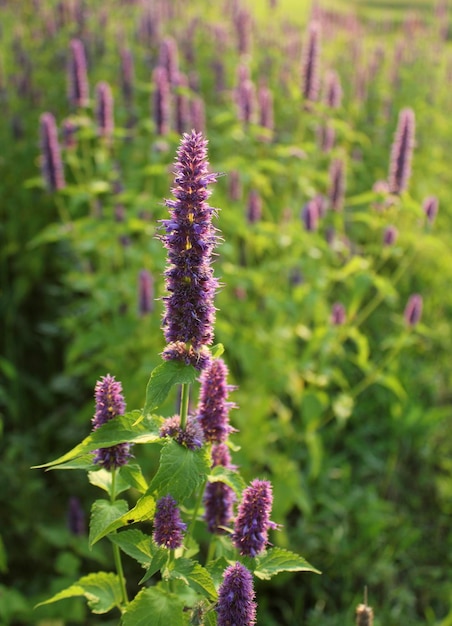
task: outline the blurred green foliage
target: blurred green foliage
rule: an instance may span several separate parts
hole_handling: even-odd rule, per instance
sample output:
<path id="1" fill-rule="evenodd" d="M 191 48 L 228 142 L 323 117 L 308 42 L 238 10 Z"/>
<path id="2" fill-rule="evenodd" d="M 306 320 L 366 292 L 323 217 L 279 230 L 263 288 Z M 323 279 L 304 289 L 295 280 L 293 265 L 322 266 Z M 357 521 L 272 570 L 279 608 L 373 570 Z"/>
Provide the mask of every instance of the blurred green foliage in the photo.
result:
<path id="1" fill-rule="evenodd" d="M 450 251 L 452 170 L 449 166 L 452 50 L 449 40 L 450 18 L 439 2 L 383 13 L 373 5 L 357 19 L 350 5 L 316 11 L 322 24 L 321 71 L 336 69 L 344 91 L 343 105 L 333 112 L 320 102 L 306 110 L 301 100 L 301 58 L 306 22 L 314 9 L 305 2 L 301 26 L 289 18 L 284 2 L 260 3 L 249 53 L 239 57 L 233 3 L 156 3 L 155 32 L 146 34 L 147 7 L 137 2 L 111 2 L 108 7 L 87 1 L 1 4 L 0 94 L 4 123 L 0 127 L 1 293 L 0 411 L 2 463 L 0 500 L 4 549 L 0 553 L 0 624 L 28 624 L 51 618 L 64 623 L 87 623 L 83 602 L 32 610 L 32 606 L 90 569 L 93 559 L 108 564 L 107 552 L 86 553 L 84 537 L 73 537 L 65 527 L 69 497 L 78 496 L 87 510 L 93 497 L 76 474 L 29 472 L 29 467 L 65 451 L 89 432 L 95 380 L 109 372 L 122 381 L 129 409 L 142 407 L 147 379 L 164 345 L 160 325 L 165 253 L 158 239 L 158 221 L 167 215 L 162 200 L 170 195 L 171 163 L 180 136 L 174 131 L 158 138 L 152 116 L 152 68 L 157 64 L 161 39 L 168 34 L 178 42 L 180 69 L 191 78 L 190 98 L 204 98 L 211 170 L 223 173 L 211 199 L 220 210 L 217 224 L 223 237 L 215 267 L 223 287 L 217 297 L 216 341 L 224 343 L 240 409 L 232 414 L 240 447 L 233 458 L 246 476 L 265 475 L 273 481 L 275 496 L 274 520 L 284 526 L 272 541 L 302 553 L 324 573 L 321 577 L 283 577 L 260 591 L 259 625 L 314 623 L 329 626 L 349 623 L 367 585 L 377 624 L 450 625 L 452 477 L 451 367 L 452 255 Z M 108 80 L 114 92 L 116 130 L 111 147 L 98 137 L 93 106 L 73 112 L 66 98 L 66 65 L 71 37 L 81 37 L 87 48 L 91 94 L 97 81 Z M 67 187 L 54 196 L 45 191 L 39 170 L 39 115 L 46 110 L 77 125 L 76 147 L 63 150 Z M 416 112 L 416 145 L 409 191 L 386 206 L 387 195 L 371 190 L 376 181 L 387 178 L 390 148 L 399 110 L 409 105 Z M 255 85 L 265 82 L 273 92 L 275 129 L 267 143 L 258 124 L 243 125 L 238 119 L 233 95 L 239 62 L 248 66 Z M 327 211 L 316 232 L 307 232 L 300 216 L 304 204 L 318 194 L 328 196 L 328 166 L 335 157 L 346 162 L 346 199 L 342 212 Z M 120 48 L 131 48 L 135 61 L 133 125 L 120 88 Z M 138 307 L 138 272 L 147 268 L 155 279 L 154 311 L 140 317 Z M 407 328 L 402 315 L 407 300 L 414 291 L 424 296 L 424 314 L 416 328 Z M 336 144 L 330 153 L 319 149 L 316 130 L 327 118 L 336 130 Z M 257 189 L 263 202 L 262 219 L 250 225 L 246 214 L 249 191 Z M 426 222 L 421 205 L 428 194 L 439 197 L 439 215 L 432 227 Z M 329 317 L 335 301 L 345 305 L 346 323 L 334 326 Z M 394 224 L 400 233 L 394 246 L 382 246 L 384 228 Z M 238 171 L 241 190 L 238 199 L 231 199 L 230 183 Z M 222 66 L 225 88 L 220 91 L 214 62 Z M 176 409 L 173 398 L 164 406 L 168 416 Z"/>

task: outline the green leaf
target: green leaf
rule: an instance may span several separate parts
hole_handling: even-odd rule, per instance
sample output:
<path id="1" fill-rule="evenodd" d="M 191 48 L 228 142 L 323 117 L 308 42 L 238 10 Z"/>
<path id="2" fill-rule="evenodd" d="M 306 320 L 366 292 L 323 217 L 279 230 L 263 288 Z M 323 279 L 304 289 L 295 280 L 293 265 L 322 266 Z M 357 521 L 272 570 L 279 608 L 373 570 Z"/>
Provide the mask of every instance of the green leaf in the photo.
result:
<path id="1" fill-rule="evenodd" d="M 143 495 L 137 502 L 133 508 L 124 512 L 124 514 L 119 517 L 112 519 L 110 523 L 103 528 L 96 537 L 96 541 L 109 534 L 121 527 L 130 524 L 142 521 L 148 521 L 152 519 L 155 511 L 155 499 L 150 495 Z"/>
<path id="2" fill-rule="evenodd" d="M 354 401 L 353 397 L 345 393 L 341 393 L 336 399 L 333 403 L 332 407 L 335 415 L 340 422 L 345 422 L 349 418 L 352 413 L 354 406 Z"/>
<path id="3" fill-rule="evenodd" d="M 178 361 L 165 361 L 154 369 L 151 374 L 146 390 L 146 399 L 143 413 L 145 416 L 150 414 L 159 406 L 164 402 L 172 386 L 176 384 L 186 384 L 195 382 L 199 374 L 194 367 Z"/>
<path id="4" fill-rule="evenodd" d="M 213 579 L 209 572 L 197 562 L 186 558 L 179 558 L 174 563 L 174 569 L 171 570 L 170 574 L 170 578 L 174 578 L 182 580 L 193 589 L 208 599 L 213 601 L 217 599 L 217 593 Z"/>
<path id="5" fill-rule="evenodd" d="M 214 467 L 208 477 L 208 481 L 212 483 L 215 482 L 221 482 L 227 485 L 233 489 L 236 495 L 240 496 L 242 492 L 246 486 L 245 482 L 241 475 L 236 471 L 230 469 L 220 465 L 215 467 Z"/>
<path id="6" fill-rule="evenodd" d="M 142 584 L 150 578 L 158 571 L 164 570 L 162 569 L 167 565 L 169 553 L 168 549 L 161 547 L 153 546 L 156 550 L 154 554 L 151 562 L 145 574 L 139 582 Z"/>
<path id="7" fill-rule="evenodd" d="M 211 348 L 211 357 L 215 359 L 221 357 L 221 356 L 224 352 L 224 345 L 221 343 L 217 344 Z"/>
<path id="8" fill-rule="evenodd" d="M 129 489 L 129 485 L 121 476 L 118 471 L 115 482 L 115 493 L 111 494 L 112 488 L 112 472 L 102 468 L 100 469 L 88 472 L 88 478 L 90 483 L 94 486 L 96 486 L 102 489 L 115 499 L 119 494 Z"/>
<path id="9" fill-rule="evenodd" d="M 207 478 L 210 468 L 210 459 L 206 450 L 202 449 L 194 451 L 188 449 L 171 440 L 164 445 L 161 452 L 159 468 L 151 483 L 148 491 L 152 493 L 157 493 L 159 497 L 170 494 L 180 503 L 190 496 L 196 488 L 200 486 Z"/>
<path id="10" fill-rule="evenodd" d="M 116 574 L 103 572 L 99 572 L 90 574 L 81 578 L 75 583 L 68 588 L 56 594 L 51 598 L 38 604 L 37 606 L 48 604 L 72 597 L 81 596 L 85 597 L 92 612 L 98 614 L 106 613 L 116 606 L 120 606 L 122 597 L 119 578 Z"/>
<path id="11" fill-rule="evenodd" d="M 140 413 L 139 411 L 133 411 L 122 416 L 115 417 L 94 431 L 79 444 L 67 453 L 51 462 L 32 467 L 33 469 L 46 468 L 58 469 L 54 466 L 59 466 L 96 449 L 109 447 L 126 442 L 143 444 L 155 442 L 160 440 L 159 431 L 161 420 L 156 417 L 147 417 L 138 424 L 135 424 Z"/>
<path id="12" fill-rule="evenodd" d="M 107 534 L 106 530 L 115 521 L 121 518 L 128 510 L 128 503 L 124 500 L 119 500 L 113 503 L 106 500 L 97 500 L 92 504 L 89 537 L 89 543 L 90 547 L 106 534 Z"/>
<path id="13" fill-rule="evenodd" d="M 255 566 L 254 573 L 256 577 L 263 580 L 267 580 L 279 573 L 284 572 L 307 571 L 320 574 L 321 572 L 308 563 L 305 559 L 297 554 L 281 548 L 276 547 L 268 550 L 260 556 L 255 558 Z"/>
<path id="14" fill-rule="evenodd" d="M 109 539 L 115 544 L 119 546 L 122 551 L 144 566 L 150 565 L 157 549 L 150 536 L 137 529 L 130 529 L 109 535 Z"/>
<path id="15" fill-rule="evenodd" d="M 161 587 L 151 587 L 141 591 L 127 607 L 127 609 L 122 618 L 122 626 L 159 626 L 184 626 L 184 614 L 183 610 L 184 606 L 183 600 L 179 599 L 178 596 L 167 591 Z"/>
<path id="16" fill-rule="evenodd" d="M 119 474 L 129 485 L 131 487 L 143 494 L 147 491 L 148 485 L 146 480 L 142 473 L 141 467 L 137 464 L 130 463 L 126 465 L 121 467 L 119 471 Z"/>

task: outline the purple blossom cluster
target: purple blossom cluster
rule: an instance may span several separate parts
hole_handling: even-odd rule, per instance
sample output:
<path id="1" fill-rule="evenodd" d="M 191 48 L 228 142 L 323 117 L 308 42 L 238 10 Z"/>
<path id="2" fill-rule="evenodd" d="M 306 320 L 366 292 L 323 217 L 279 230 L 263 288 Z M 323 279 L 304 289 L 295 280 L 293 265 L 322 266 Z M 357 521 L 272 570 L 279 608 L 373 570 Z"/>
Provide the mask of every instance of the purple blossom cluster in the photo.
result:
<path id="1" fill-rule="evenodd" d="M 113 97 L 111 89 L 107 82 L 102 81 L 96 85 L 96 113 L 97 127 L 99 136 L 103 137 L 107 139 L 111 139 L 114 129 L 113 104 Z"/>
<path id="2" fill-rule="evenodd" d="M 122 393 L 122 386 L 120 382 L 115 380 L 115 377 L 108 374 L 97 381 L 95 388 L 95 414 L 92 421 L 93 426 L 93 430 L 95 430 L 115 417 L 124 414 L 126 406 Z M 101 448 L 94 451 L 94 463 L 104 468 L 109 470 L 120 467 L 126 464 L 131 457 L 129 443 L 122 443 L 109 447 Z"/>
<path id="3" fill-rule="evenodd" d="M 252 574 L 245 566 L 237 562 L 226 569 L 223 576 L 223 580 L 220 586 L 217 607 L 216 606 L 218 626 L 253 626 L 256 622 L 256 605 Z"/>
<path id="4" fill-rule="evenodd" d="M 320 28 L 318 22 L 314 21 L 310 23 L 307 34 L 307 40 L 305 44 L 302 63 L 302 93 L 305 100 L 309 101 L 313 101 L 317 100 L 320 85 L 319 74 L 320 37 Z"/>
<path id="5" fill-rule="evenodd" d="M 43 113 L 40 118 L 41 154 L 41 162 L 42 174 L 48 190 L 53 191 L 61 189 L 65 186 L 65 181 L 58 137 L 58 133 L 55 118 L 52 113 Z"/>
<path id="6" fill-rule="evenodd" d="M 199 401 L 197 409 L 197 417 L 204 433 L 204 437 L 207 442 L 218 443 L 222 443 L 226 441 L 230 433 L 234 430 L 229 423 L 229 413 L 230 409 L 235 408 L 235 404 L 227 400 L 229 393 L 235 388 L 227 383 L 228 369 L 225 363 L 222 359 L 218 358 L 211 361 L 202 373 L 200 379 L 201 385 Z"/>
<path id="7" fill-rule="evenodd" d="M 405 308 L 404 315 L 405 322 L 409 327 L 413 327 L 420 321 L 422 313 L 423 304 L 423 300 L 421 294 L 412 294 L 409 298 Z"/>
<path id="8" fill-rule="evenodd" d="M 273 500 L 272 488 L 270 481 L 255 479 L 243 492 L 234 526 L 234 532 L 232 536 L 232 540 L 234 545 L 239 551 L 242 556 L 247 556 L 254 557 L 264 550 L 268 542 L 268 530 L 272 528 L 277 528 L 276 524 L 270 521 L 270 517 Z"/>
<path id="9" fill-rule="evenodd" d="M 400 111 L 397 128 L 393 144 L 392 143 L 389 178 L 389 189 L 391 193 L 399 194 L 407 189 L 409 180 L 411 175 L 411 164 L 415 138 L 415 116 L 414 111 L 410 108 L 405 108 Z"/>
<path id="10" fill-rule="evenodd" d="M 170 549 L 176 549 L 182 546 L 184 536 L 187 526 L 181 519 L 180 512 L 175 499 L 170 495 L 166 495 L 158 500 L 156 506 L 156 511 L 154 519 L 154 524 L 153 539 L 157 545 Z"/>
<path id="11" fill-rule="evenodd" d="M 72 39 L 70 43 L 70 54 L 68 68 L 68 95 L 70 103 L 75 107 L 86 107 L 89 103 L 89 90 L 87 72 L 87 66 L 85 50 L 83 42 L 79 39 Z"/>
<path id="12" fill-rule="evenodd" d="M 204 441 L 204 437 L 202 428 L 198 420 L 192 416 L 188 416 L 185 429 L 182 429 L 180 425 L 180 415 L 176 415 L 166 419 L 160 430 L 160 436 L 164 437 L 168 436 L 176 440 L 179 444 L 184 446 L 191 450 L 197 449 L 201 447 Z"/>
<path id="13" fill-rule="evenodd" d="M 207 189 L 208 185 L 216 181 L 217 175 L 208 171 L 207 150 L 207 142 L 200 133 L 193 131 L 189 134 L 184 134 L 177 155 L 175 166 L 175 187 L 171 190 L 176 199 L 165 201 L 170 211 L 170 219 L 162 221 L 166 234 L 161 237 L 168 252 L 168 266 L 165 272 L 166 287 L 169 294 L 163 298 L 165 306 L 163 318 L 163 330 L 168 345 L 163 355 L 167 359 L 185 360 L 191 347 L 196 354 L 202 353 L 202 349 L 212 343 L 215 314 L 214 298 L 218 283 L 213 274 L 213 269 L 211 264 L 213 252 L 217 239 L 216 230 L 212 224 L 213 208 L 209 206 L 207 200 L 211 192 Z M 182 344 L 186 344 L 182 351 Z"/>
<path id="14" fill-rule="evenodd" d="M 233 515 L 233 505 L 235 501 L 235 494 L 231 487 L 219 481 L 218 482 L 207 483 L 204 495 L 205 518 L 209 532 L 216 534 L 223 534 L 231 520 Z M 230 453 L 226 444 L 221 443 L 212 447 L 212 467 L 221 466 L 232 469 Z"/>

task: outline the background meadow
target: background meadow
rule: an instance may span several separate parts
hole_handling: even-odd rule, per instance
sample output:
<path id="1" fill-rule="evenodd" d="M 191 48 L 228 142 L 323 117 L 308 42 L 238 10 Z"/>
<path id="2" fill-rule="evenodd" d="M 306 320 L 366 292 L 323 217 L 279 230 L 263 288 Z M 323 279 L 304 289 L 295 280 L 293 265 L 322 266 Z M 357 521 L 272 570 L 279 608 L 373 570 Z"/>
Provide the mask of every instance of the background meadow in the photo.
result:
<path id="1" fill-rule="evenodd" d="M 77 472 L 45 472 L 28 469 L 67 451 L 90 431 L 95 380 L 109 372 L 122 381 L 128 409 L 143 407 L 146 384 L 164 346 L 161 323 L 165 252 L 157 236 L 172 182 L 172 163 L 182 130 L 198 129 L 208 137 L 211 169 L 222 174 L 211 198 L 222 240 L 214 270 L 222 285 L 217 298 L 216 342 L 224 343 L 237 408 L 230 416 L 236 429 L 234 461 L 247 479 L 265 475 L 274 485 L 273 520 L 284 527 L 271 538 L 275 544 L 302 553 L 323 575 L 289 574 L 256 586 L 259 603 L 258 625 L 320 624 L 326 626 L 350 624 L 366 585 L 377 625 L 452 625 L 451 583 L 452 545 L 451 291 L 452 173 L 450 166 L 452 53 L 450 11 L 446 2 L 294 2 L 120 1 L 68 0 L 41 2 L 0 2 L 0 103 L 1 316 L 0 387 L 1 476 L 0 624 L 92 624 L 117 622 L 88 616 L 84 601 L 74 600 L 33 610 L 33 606 L 95 567 L 112 568 L 109 546 L 99 543 L 89 552 L 83 518 L 77 528 L 67 522 L 75 505 L 88 514 L 95 492 Z M 412 171 L 407 190 L 393 195 L 385 188 L 399 112 L 408 107 L 414 111 L 416 124 Z M 58 124 L 65 183 L 60 190 L 48 190 L 41 172 L 40 115 L 51 112 Z M 82 42 L 87 54 L 89 99 L 85 106 L 75 106 L 68 94 L 68 65 L 74 38 Z M 99 135 L 96 85 L 107 82 L 113 94 L 114 128 L 108 136 Z M 305 63 L 312 27 L 319 33 L 314 96 L 305 93 Z M 422 318 L 413 325 L 404 313 L 412 294 L 423 296 Z M 342 96 L 333 102 L 327 98 L 331 75 L 340 84 Z M 145 275 L 152 305 L 144 308 L 139 292 Z M 438 216 L 426 213 L 425 200 L 438 199 Z M 167 416 L 176 412 L 175 393 L 162 408 Z M 152 473 L 155 458 L 139 457 Z M 168 70 L 163 84 L 155 70 L 163 66 Z M 131 579 L 140 575 L 126 562 Z"/>

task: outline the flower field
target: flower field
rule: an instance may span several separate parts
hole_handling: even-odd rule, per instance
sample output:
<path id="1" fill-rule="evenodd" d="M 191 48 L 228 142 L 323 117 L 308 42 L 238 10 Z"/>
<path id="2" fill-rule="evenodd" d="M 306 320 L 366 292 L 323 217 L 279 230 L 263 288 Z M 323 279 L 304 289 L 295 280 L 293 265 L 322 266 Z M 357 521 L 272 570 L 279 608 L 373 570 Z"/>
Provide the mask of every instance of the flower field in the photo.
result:
<path id="1" fill-rule="evenodd" d="M 452 251 L 452 170 L 449 163 L 452 143 L 452 8 L 443 0 L 409 2 L 252 0 L 109 0 L 0 1 L 0 102 L 2 106 L 0 176 L 0 442 L 1 448 L 0 625 L 64 626 L 78 624 L 247 625 L 452 626 L 452 364 Z"/>

